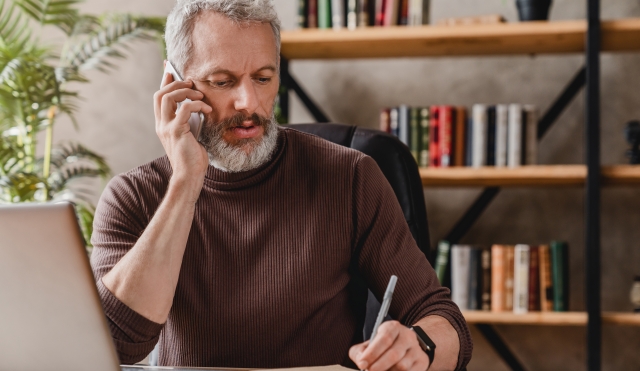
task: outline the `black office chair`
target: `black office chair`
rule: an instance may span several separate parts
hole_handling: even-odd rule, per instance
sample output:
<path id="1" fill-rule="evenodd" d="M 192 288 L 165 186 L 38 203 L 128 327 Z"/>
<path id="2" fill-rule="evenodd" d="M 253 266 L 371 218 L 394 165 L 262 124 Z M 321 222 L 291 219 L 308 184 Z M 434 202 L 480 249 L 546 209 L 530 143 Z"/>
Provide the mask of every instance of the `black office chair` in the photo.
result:
<path id="1" fill-rule="evenodd" d="M 433 266 L 428 227 L 426 209 L 422 185 L 417 165 L 407 146 L 394 136 L 377 130 L 367 129 L 349 125 L 321 123 L 322 124 L 298 124 L 288 126 L 289 128 L 316 135 L 331 142 L 360 151 L 374 159 L 392 187 L 404 213 L 405 219 L 418 246 Z M 363 332 L 364 340 L 369 339 L 381 304 L 369 291 Z"/>

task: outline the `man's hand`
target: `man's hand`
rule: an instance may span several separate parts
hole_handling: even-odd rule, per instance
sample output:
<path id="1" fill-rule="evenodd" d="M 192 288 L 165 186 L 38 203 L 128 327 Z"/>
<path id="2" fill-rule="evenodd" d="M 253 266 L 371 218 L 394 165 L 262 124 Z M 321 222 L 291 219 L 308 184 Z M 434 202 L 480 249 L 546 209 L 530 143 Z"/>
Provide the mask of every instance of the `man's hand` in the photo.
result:
<path id="1" fill-rule="evenodd" d="M 204 96 L 201 92 L 191 89 L 194 84 L 190 81 L 182 82 L 173 80 L 171 74 L 165 74 L 162 84 L 161 89 L 154 94 L 154 107 L 156 132 L 166 152 L 173 171 L 172 181 L 177 181 L 192 191 L 195 202 L 200 192 L 208 164 L 208 155 L 203 146 L 199 144 L 190 131 L 188 120 L 192 112 L 210 113 L 213 109 L 201 100 Z M 188 98 L 192 102 L 184 102 L 176 113 L 177 104 Z"/>
<path id="2" fill-rule="evenodd" d="M 349 356 L 361 370 L 376 371 L 426 371 L 429 366 L 429 359 L 426 353 L 421 349 L 415 332 L 396 321 L 386 321 L 379 328 L 376 336 L 372 342 L 368 341 L 360 344 L 354 345 L 349 352 Z"/>

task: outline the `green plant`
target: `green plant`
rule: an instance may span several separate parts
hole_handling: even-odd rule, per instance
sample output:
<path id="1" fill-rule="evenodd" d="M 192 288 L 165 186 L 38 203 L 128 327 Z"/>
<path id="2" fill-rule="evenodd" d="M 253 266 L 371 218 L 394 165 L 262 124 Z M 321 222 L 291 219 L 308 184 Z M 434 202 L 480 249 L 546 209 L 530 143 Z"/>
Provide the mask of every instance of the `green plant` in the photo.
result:
<path id="1" fill-rule="evenodd" d="M 108 14 L 99 17 L 81 14 L 76 7 L 82 0 L 0 0 L 0 203 L 39 202 L 64 199 L 75 202 L 79 221 L 89 247 L 94 208 L 89 199 L 90 191 L 81 187 L 80 179 L 93 178 L 107 178 L 111 171 L 102 156 L 77 143 L 66 143 L 56 148 L 52 145 L 54 123 L 61 113 L 68 115 L 77 129 L 74 113 L 77 109 L 78 93 L 67 88 L 67 84 L 72 82 L 87 83 L 84 70 L 95 69 L 106 72 L 113 68 L 115 59 L 125 57 L 125 50 L 132 40 L 151 40 L 162 41 L 165 18 L 140 17 L 124 14 Z M 67 36 L 61 48 L 45 45 L 33 34 L 34 26 L 37 31 L 57 29 Z M 37 134 L 46 131 L 43 154 L 38 157 Z"/>

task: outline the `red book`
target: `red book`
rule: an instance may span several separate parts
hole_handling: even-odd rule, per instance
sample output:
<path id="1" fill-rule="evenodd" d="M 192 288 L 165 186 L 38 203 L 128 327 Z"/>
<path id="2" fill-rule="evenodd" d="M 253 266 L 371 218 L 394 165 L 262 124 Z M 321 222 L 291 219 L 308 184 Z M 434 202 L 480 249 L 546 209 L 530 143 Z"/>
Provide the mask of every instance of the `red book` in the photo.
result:
<path id="1" fill-rule="evenodd" d="M 453 150 L 452 152 L 453 116 L 453 106 L 439 106 L 439 143 L 440 167 L 449 167 L 453 165 L 452 161 Z"/>
<path id="2" fill-rule="evenodd" d="M 430 164 L 428 164 L 432 167 L 440 167 L 439 137 L 439 114 L 440 106 L 431 106 L 429 131 L 430 131 L 429 140 L 429 150 Z"/>
<path id="3" fill-rule="evenodd" d="M 317 18 L 317 0 L 309 0 L 308 7 L 308 18 L 307 16 L 308 24 L 308 28 L 316 28 L 318 27 Z"/>
<path id="4" fill-rule="evenodd" d="M 540 290 L 539 267 L 539 250 L 538 246 L 530 246 L 530 257 L 529 274 L 528 311 L 540 311 Z"/>
<path id="5" fill-rule="evenodd" d="M 382 26 L 384 25 L 385 13 L 386 1 L 384 0 L 375 0 L 376 8 L 375 13 L 376 11 L 375 18 L 375 26 Z"/>
<path id="6" fill-rule="evenodd" d="M 456 108 L 455 123 L 453 132 L 454 138 L 454 143 L 453 147 L 454 151 L 452 165 L 455 166 L 464 166 L 465 162 L 466 155 L 465 151 L 466 127 L 466 108 L 463 106 L 461 106 Z"/>

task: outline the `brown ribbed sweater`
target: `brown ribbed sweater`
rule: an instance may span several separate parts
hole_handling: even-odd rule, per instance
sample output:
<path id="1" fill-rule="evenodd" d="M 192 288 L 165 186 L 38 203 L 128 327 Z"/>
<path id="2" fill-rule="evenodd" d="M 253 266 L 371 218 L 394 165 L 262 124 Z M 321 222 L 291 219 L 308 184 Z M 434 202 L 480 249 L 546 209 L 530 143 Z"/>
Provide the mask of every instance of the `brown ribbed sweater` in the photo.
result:
<path id="1" fill-rule="evenodd" d="M 144 358 L 160 339 L 160 365 L 269 368 L 337 364 L 349 365 L 348 348 L 362 339 L 360 318 L 365 310 L 362 291 L 356 292 L 350 282 L 353 274 L 359 274 L 378 298 L 382 297 L 390 276 L 399 276 L 389 315 L 408 326 L 426 316 L 435 314 L 446 318 L 458 332 L 460 341 L 459 369 L 470 360 L 472 345 L 467 326 L 457 307 L 449 298 L 448 290 L 440 286 L 432 268 L 413 240 L 393 191 L 374 161 L 361 153 L 291 129 L 280 129 L 277 148 L 271 161 L 257 169 L 242 173 L 226 173 L 209 166 L 197 204 L 171 311 L 165 324 L 153 323 L 123 304 L 102 284 L 101 279 L 135 244 L 159 206 L 167 189 L 172 172 L 168 159 L 163 157 L 114 178 L 103 193 L 95 214 L 91 263 L 114 341 L 122 364 L 133 363 Z"/>

